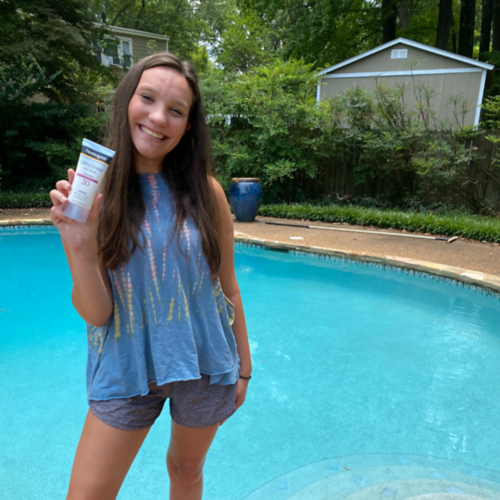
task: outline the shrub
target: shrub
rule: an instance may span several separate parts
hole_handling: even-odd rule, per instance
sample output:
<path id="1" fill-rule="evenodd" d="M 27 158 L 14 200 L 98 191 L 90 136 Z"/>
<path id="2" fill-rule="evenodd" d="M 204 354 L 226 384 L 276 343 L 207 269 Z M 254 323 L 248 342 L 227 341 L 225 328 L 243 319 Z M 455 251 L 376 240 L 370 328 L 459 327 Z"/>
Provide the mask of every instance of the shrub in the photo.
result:
<path id="1" fill-rule="evenodd" d="M 2 174 L 2 190 L 28 192 L 51 188 L 56 180 L 66 176 L 67 168 L 76 166 L 83 136 L 98 142 L 102 140 L 103 128 L 107 120 L 107 113 L 98 112 L 95 104 L 80 103 L 67 105 L 51 102 L 32 102 L 34 96 L 51 84 L 56 75 L 47 76 L 34 59 L 28 56 L 17 65 L 6 67 L 0 66 L 0 167 Z M 94 103 L 98 98 L 104 98 L 110 90 L 105 86 L 100 92 L 93 90 Z"/>
<path id="2" fill-rule="evenodd" d="M 356 87 L 337 98 L 317 103 L 315 97 L 319 77 L 314 74 L 312 67 L 296 61 L 277 62 L 238 75 L 215 73 L 204 82 L 203 93 L 212 134 L 218 173 L 224 187 L 228 188 L 231 177 L 259 177 L 263 186 L 265 202 L 296 202 L 328 195 L 323 185 L 332 171 L 342 174 L 351 184 L 364 186 L 365 194 L 369 196 L 376 186 L 381 202 L 401 206 L 407 198 L 442 198 L 445 192 L 462 193 L 461 185 L 469 181 L 470 166 L 480 158 L 478 152 L 468 147 L 476 132 L 462 124 L 466 105 L 457 98 L 449 103 L 455 111 L 454 123 L 438 123 L 429 103 L 433 93 L 425 87 L 417 89 L 417 106 L 409 110 L 405 103 L 405 88 L 390 88 L 383 84 L 377 85 L 373 95 Z"/>
<path id="3" fill-rule="evenodd" d="M 496 217 L 482 217 L 463 214 L 455 214 L 439 215 L 435 213 L 426 213 L 404 212 L 393 210 L 384 210 L 372 209 L 355 206 L 340 206 L 336 205 L 322 206 L 291 204 L 283 204 L 279 205 L 262 205 L 259 210 L 259 215 L 273 217 L 326 222 L 332 223 L 337 222 L 402 230 L 448 236 L 458 236 L 479 241 L 500 242 L 500 219 Z"/>
<path id="4" fill-rule="evenodd" d="M 52 203 L 48 193 L 22 193 L 0 192 L 0 208 L 4 209 L 7 208 L 36 208 L 51 207 Z"/>

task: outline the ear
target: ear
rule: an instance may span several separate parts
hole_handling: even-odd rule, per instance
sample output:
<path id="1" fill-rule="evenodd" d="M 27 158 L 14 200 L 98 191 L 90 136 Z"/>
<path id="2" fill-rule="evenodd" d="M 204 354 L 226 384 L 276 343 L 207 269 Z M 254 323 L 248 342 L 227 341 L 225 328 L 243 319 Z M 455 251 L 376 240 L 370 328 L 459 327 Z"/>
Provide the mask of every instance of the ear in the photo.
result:
<path id="1" fill-rule="evenodd" d="M 191 123 L 188 121 L 186 125 L 186 127 L 184 133 L 184 134 L 190 130 L 191 128 Z"/>

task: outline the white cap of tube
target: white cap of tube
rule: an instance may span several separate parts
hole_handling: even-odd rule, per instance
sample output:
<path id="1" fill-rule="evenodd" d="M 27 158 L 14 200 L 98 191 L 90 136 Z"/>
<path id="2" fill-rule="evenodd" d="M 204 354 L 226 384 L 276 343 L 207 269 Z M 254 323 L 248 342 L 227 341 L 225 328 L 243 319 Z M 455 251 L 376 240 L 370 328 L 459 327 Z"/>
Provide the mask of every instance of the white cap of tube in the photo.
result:
<path id="1" fill-rule="evenodd" d="M 68 217 L 77 221 L 84 223 L 87 221 L 90 211 L 90 210 L 81 207 L 68 201 L 64 211 L 64 214 Z"/>

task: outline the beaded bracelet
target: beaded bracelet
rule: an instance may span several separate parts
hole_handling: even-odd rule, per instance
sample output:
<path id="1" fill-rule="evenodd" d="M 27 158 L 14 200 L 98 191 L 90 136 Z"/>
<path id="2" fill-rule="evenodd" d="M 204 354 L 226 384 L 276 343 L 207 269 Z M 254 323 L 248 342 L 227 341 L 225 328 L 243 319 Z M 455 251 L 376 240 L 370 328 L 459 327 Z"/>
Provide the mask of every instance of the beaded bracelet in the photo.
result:
<path id="1" fill-rule="evenodd" d="M 241 375 L 239 375 L 239 378 L 246 380 L 250 380 L 251 378 L 251 376 L 247 377 L 245 377 Z"/>

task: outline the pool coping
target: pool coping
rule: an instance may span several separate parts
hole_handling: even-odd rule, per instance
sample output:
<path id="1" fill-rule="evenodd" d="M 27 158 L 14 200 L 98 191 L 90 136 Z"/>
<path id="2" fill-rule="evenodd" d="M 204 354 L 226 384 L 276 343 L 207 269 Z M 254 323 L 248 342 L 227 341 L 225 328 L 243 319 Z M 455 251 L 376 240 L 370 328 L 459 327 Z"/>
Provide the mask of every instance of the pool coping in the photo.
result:
<path id="1" fill-rule="evenodd" d="M 285 250 L 324 255 L 329 256 L 362 262 L 373 263 L 411 270 L 426 273 L 444 278 L 451 279 L 482 288 L 495 293 L 500 294 L 500 277 L 482 272 L 420 260 L 394 256 L 351 251 L 324 247 L 288 243 L 279 241 L 253 237 L 241 232 L 235 232 L 235 241 L 245 244 L 262 246 L 279 250 Z"/>
<path id="2" fill-rule="evenodd" d="M 415 259 L 363 252 L 359 252 L 323 247 L 284 242 L 254 237 L 241 232 L 235 231 L 234 238 L 236 242 L 252 245 L 257 245 L 275 249 L 317 254 L 357 261 L 385 265 L 399 268 L 408 269 L 458 281 L 479 287 L 500 294 L 500 277 L 482 272 Z M 0 227 L 11 226 L 53 225 L 51 219 L 43 218 L 41 219 L 16 219 L 0 221 Z"/>

